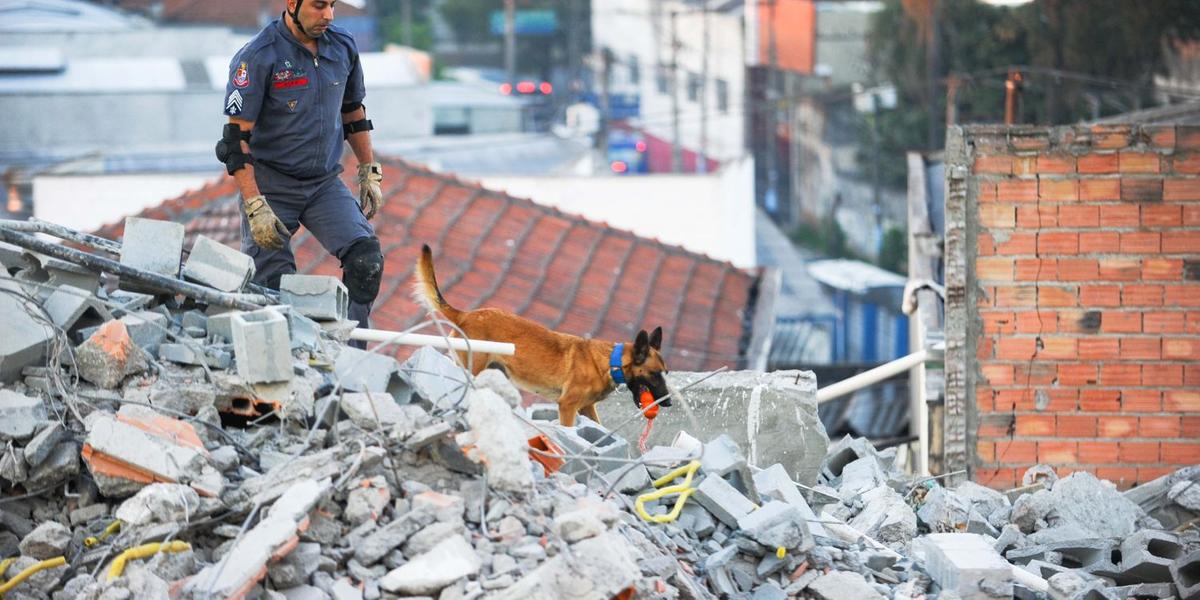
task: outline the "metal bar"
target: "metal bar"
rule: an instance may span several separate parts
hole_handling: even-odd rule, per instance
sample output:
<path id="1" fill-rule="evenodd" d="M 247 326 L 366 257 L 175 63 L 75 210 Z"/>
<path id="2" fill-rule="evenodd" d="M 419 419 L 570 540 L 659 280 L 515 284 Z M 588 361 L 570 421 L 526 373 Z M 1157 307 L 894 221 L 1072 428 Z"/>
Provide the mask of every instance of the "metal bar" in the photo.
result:
<path id="1" fill-rule="evenodd" d="M 255 310 L 262 307 L 246 301 L 235 295 L 223 293 L 204 286 L 126 266 L 113 260 L 38 239 L 29 235 L 0 225 L 0 240 L 90 269 L 107 272 L 118 276 L 128 281 L 145 285 L 184 295 L 208 304 L 243 310 Z"/>
<path id="2" fill-rule="evenodd" d="M 349 337 L 354 340 L 414 346 L 427 346 L 443 350 L 469 351 L 479 353 L 510 355 L 515 354 L 515 345 L 511 343 L 479 340 L 465 340 L 461 338 L 449 338 L 433 335 L 402 333 L 384 330 L 355 328 Z"/>
<path id="3" fill-rule="evenodd" d="M 32 216 L 28 221 L 0 220 L 0 228 L 5 228 L 16 231 L 41 233 L 53 236 L 65 240 L 82 244 L 91 248 L 119 255 L 120 245 L 112 240 L 68 228 L 64 226 L 39 219 Z"/>
<path id="4" fill-rule="evenodd" d="M 816 396 L 818 404 L 824 403 L 837 398 L 870 386 L 906 371 L 924 362 L 930 355 L 929 350 L 921 350 L 911 354 L 818 390 Z"/>

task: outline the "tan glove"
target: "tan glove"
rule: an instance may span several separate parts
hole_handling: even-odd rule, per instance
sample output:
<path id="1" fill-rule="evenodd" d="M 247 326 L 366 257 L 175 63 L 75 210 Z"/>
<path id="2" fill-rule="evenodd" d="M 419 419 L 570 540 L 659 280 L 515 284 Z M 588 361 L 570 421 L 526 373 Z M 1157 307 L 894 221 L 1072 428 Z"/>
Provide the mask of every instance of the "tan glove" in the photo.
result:
<path id="1" fill-rule="evenodd" d="M 372 219 L 383 205 L 383 197 L 381 186 L 383 177 L 381 164 L 377 162 L 358 164 L 359 201 L 360 209 L 368 220 Z"/>
<path id="2" fill-rule="evenodd" d="M 257 245 L 261 248 L 271 250 L 282 249 L 289 236 L 288 230 L 275 214 L 263 195 L 259 195 L 242 200 L 249 222 L 252 237 Z"/>

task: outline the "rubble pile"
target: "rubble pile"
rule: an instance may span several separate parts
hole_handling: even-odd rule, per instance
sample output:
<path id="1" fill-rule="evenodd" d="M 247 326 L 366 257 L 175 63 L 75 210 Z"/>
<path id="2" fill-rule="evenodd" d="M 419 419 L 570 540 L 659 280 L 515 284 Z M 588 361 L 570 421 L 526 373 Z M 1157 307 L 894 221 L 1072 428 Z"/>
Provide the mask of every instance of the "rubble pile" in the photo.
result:
<path id="1" fill-rule="evenodd" d="M 683 431 L 640 456 L 620 433 L 581 417 L 576 427 L 559 426 L 554 405 L 522 406 L 520 393 L 496 370 L 472 378 L 446 354 L 424 347 L 400 364 L 386 346 L 367 351 L 348 344 L 345 288 L 333 277 L 284 277 L 279 296 L 247 285 L 254 266 L 245 256 L 201 236 L 182 262 L 183 234 L 171 224 L 130 218 L 122 248 L 89 239 L 128 267 L 118 286 L 105 279 L 117 266 L 87 267 L 14 245 L 0 244 L 0 586 L 3 599 L 243 598 L 360 599 L 423 597 L 446 599 L 777 598 L 1188 598 L 1200 595 L 1200 467 L 1191 467 L 1124 493 L 1084 472 L 1059 479 L 1050 467 L 1031 468 L 1023 487 L 1004 494 L 966 481 L 946 488 L 940 479 L 904 475 L 894 449 L 879 451 L 865 440 L 845 438 L 818 452 L 759 469 L 728 434 L 701 441 Z M 814 398 L 791 399 L 814 412 Z"/>

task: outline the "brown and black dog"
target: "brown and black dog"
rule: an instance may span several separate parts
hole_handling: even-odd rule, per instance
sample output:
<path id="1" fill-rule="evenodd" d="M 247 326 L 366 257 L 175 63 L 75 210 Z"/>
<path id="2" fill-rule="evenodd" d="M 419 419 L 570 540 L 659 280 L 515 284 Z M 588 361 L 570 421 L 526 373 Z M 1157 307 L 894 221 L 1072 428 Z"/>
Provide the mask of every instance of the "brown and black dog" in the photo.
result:
<path id="1" fill-rule="evenodd" d="M 452 307 L 441 294 L 436 281 L 431 248 L 425 244 L 415 272 L 414 296 L 426 309 L 438 311 L 462 330 L 467 338 L 511 343 L 515 345 L 515 355 L 475 354 L 473 361 L 473 376 L 486 368 L 501 368 L 518 387 L 558 401 L 561 425 L 574 426 L 579 412 L 599 423 L 599 419 L 595 406 L 621 383 L 626 383 L 639 409 L 639 394 L 646 389 L 656 400 L 668 394 L 668 390 L 664 375 L 667 369 L 661 355 L 662 328 L 658 327 L 650 334 L 641 329 L 632 345 L 586 339 L 553 331 L 533 321 L 496 308 L 486 308 L 464 311 Z M 460 352 L 460 357 L 466 365 L 466 353 Z M 661 406 L 671 405 L 668 399 Z"/>

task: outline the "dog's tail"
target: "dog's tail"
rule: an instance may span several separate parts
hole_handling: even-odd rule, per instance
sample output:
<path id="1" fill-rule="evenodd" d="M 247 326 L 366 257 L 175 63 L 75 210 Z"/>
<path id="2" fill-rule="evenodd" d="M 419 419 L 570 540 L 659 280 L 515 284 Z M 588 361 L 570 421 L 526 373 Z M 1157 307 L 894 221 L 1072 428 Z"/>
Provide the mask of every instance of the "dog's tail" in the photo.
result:
<path id="1" fill-rule="evenodd" d="M 415 272 L 414 299 L 428 310 L 432 312 L 439 312 L 453 322 L 457 323 L 461 314 L 459 310 L 451 306 L 445 299 L 441 293 L 437 283 L 434 268 L 432 251 L 427 244 L 422 247 L 421 254 Z"/>

